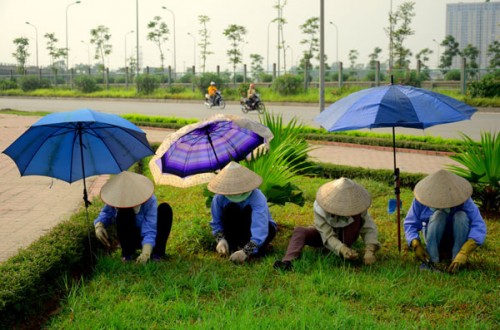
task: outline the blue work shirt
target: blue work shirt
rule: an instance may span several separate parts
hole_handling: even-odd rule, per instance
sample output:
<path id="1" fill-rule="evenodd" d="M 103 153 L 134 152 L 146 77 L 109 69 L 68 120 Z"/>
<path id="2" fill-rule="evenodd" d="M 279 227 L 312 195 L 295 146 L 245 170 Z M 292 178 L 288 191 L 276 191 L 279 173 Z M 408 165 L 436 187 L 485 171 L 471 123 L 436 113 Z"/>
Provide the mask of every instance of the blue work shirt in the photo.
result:
<path id="1" fill-rule="evenodd" d="M 235 203 L 242 209 L 248 205 L 252 208 L 251 223 L 251 236 L 250 240 L 254 242 L 259 248 L 264 243 L 269 233 L 269 223 L 271 222 L 276 229 L 276 223 L 272 218 L 269 209 L 266 198 L 262 192 L 258 189 L 255 189 L 248 198 L 241 202 Z M 222 212 L 225 206 L 232 202 L 223 195 L 216 194 L 212 201 L 211 207 L 212 219 L 210 223 L 212 230 L 212 234 L 214 235 L 219 232 L 223 232 L 223 225 L 221 220 Z"/>
<path id="2" fill-rule="evenodd" d="M 135 215 L 135 224 L 137 228 L 140 228 L 142 240 L 142 245 L 147 244 L 151 244 L 154 248 L 157 234 L 157 197 L 153 194 L 148 200 L 141 205 L 139 211 Z M 94 221 L 94 225 L 101 221 L 106 228 L 107 227 L 115 222 L 118 209 L 106 204 L 102 209 L 97 217 Z"/>
<path id="3" fill-rule="evenodd" d="M 473 239 L 479 246 L 484 242 L 486 235 L 486 225 L 480 213 L 478 208 L 470 198 L 462 204 L 450 209 L 447 219 L 449 221 L 457 211 L 461 211 L 465 212 L 470 221 L 470 230 L 468 235 L 468 239 Z M 414 199 L 404 222 L 404 226 L 405 234 L 408 245 L 411 245 L 411 241 L 414 239 L 419 239 L 419 231 L 421 231 L 424 223 L 428 223 L 430 218 L 434 212 L 432 209 L 422 204 L 415 199 Z"/>

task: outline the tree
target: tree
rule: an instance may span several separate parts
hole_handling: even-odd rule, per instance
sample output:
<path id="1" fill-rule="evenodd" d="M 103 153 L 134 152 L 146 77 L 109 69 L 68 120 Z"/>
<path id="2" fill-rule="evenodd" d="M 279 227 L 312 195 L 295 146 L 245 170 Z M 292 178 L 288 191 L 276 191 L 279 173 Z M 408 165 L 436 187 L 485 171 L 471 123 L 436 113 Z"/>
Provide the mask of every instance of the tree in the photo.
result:
<path id="1" fill-rule="evenodd" d="M 451 67 L 453 58 L 461 54 L 459 48 L 459 44 L 452 35 L 447 35 L 440 45 L 445 47 L 445 51 L 441 54 L 439 69 L 440 67 L 445 74 Z"/>
<path id="2" fill-rule="evenodd" d="M 390 40 L 390 58 L 392 62 L 394 56 L 396 59 L 396 63 L 391 63 L 389 64 L 399 69 L 406 69 L 409 65 L 409 58 L 412 54 L 410 50 L 404 47 L 404 42 L 407 37 L 414 34 L 414 31 L 410 27 L 412 19 L 415 15 L 414 8 L 415 2 L 404 2 L 398 7 L 397 11 L 393 13 L 389 13 L 389 28 L 384 29 L 389 36 Z"/>
<path id="3" fill-rule="evenodd" d="M 304 70 L 308 71 L 311 66 L 311 59 L 314 58 L 316 53 L 319 52 L 319 40 L 318 36 L 319 28 L 319 17 L 313 17 L 306 20 L 304 24 L 300 25 L 300 28 L 305 37 L 300 43 L 306 45 L 307 49 L 304 51 L 302 60 L 300 66 L 304 66 Z"/>
<path id="4" fill-rule="evenodd" d="M 55 33 L 47 33 L 43 36 L 47 39 L 47 48 L 46 48 L 49 52 L 50 60 L 51 58 L 51 66 L 52 70 L 56 75 L 57 73 L 58 59 L 63 58 L 67 55 L 67 49 L 65 48 L 60 48 L 56 47 L 56 42 L 57 44 L 58 40 L 55 36 Z M 64 63 L 62 63 L 62 68 L 64 67 Z"/>
<path id="5" fill-rule="evenodd" d="M 378 47 L 375 47 L 373 52 L 370 54 L 369 55 L 370 60 L 368 66 L 371 70 L 375 70 L 376 68 L 376 63 L 378 62 L 379 56 L 379 55 L 382 51 L 382 49 Z"/>
<path id="6" fill-rule="evenodd" d="M 466 60 L 466 69 L 467 69 L 470 76 L 473 77 L 477 76 L 477 70 L 479 66 L 477 62 L 477 59 L 479 55 L 479 51 L 476 47 L 471 44 L 468 44 L 462 51 L 462 56 L 467 59 Z"/>
<path id="7" fill-rule="evenodd" d="M 278 57 L 278 73 L 280 69 L 280 58 L 279 54 L 281 49 L 283 50 L 283 61 L 285 70 L 286 72 L 286 50 L 283 30 L 283 26 L 287 23 L 285 19 L 283 17 L 283 9 L 286 5 L 287 4 L 287 0 L 278 0 L 278 1 L 274 6 L 275 10 L 277 8 L 278 16 L 272 21 L 278 23 L 278 39 L 277 43 Z"/>
<path id="8" fill-rule="evenodd" d="M 500 42 L 496 40 L 495 40 L 488 46 L 487 55 L 490 58 L 489 63 L 489 68 L 492 69 L 496 69 L 500 68 Z"/>
<path id="9" fill-rule="evenodd" d="M 24 73 L 27 60 L 30 54 L 28 52 L 29 42 L 28 38 L 20 37 L 15 39 L 14 38 L 13 42 L 16 46 L 16 52 L 11 54 L 13 55 L 13 56 L 16 60 L 18 64 L 17 71 L 19 73 Z"/>
<path id="10" fill-rule="evenodd" d="M 257 54 L 250 54 L 251 62 L 251 69 L 253 78 L 255 81 L 259 81 L 261 76 L 264 72 L 264 70 L 262 66 L 263 61 L 263 57 L 261 55 Z"/>
<path id="11" fill-rule="evenodd" d="M 164 55 L 162 47 L 163 42 L 166 42 L 168 39 L 169 30 L 167 24 L 163 21 L 162 21 L 160 16 L 155 16 L 152 21 L 148 23 L 147 27 L 149 31 L 147 35 L 147 40 L 154 42 L 158 48 L 160 53 L 161 71 L 164 72 Z"/>
<path id="12" fill-rule="evenodd" d="M 202 72 L 204 73 L 206 69 L 206 60 L 209 54 L 210 55 L 214 53 L 210 51 L 209 52 L 208 46 L 212 44 L 209 41 L 210 34 L 207 28 L 207 24 L 210 20 L 211 19 L 207 16 L 203 15 L 199 15 L 198 20 L 202 27 L 199 31 L 200 38 L 200 42 L 197 44 L 199 45 L 201 49 L 200 54 L 202 61 Z"/>
<path id="13" fill-rule="evenodd" d="M 350 74 L 352 77 L 356 77 L 357 76 L 355 68 L 357 59 L 358 59 L 359 53 L 357 50 L 350 50 L 348 56 L 350 64 L 350 70 L 351 68 Z"/>
<path id="14" fill-rule="evenodd" d="M 428 67 L 426 63 L 427 62 L 429 61 L 429 55 L 430 55 L 434 52 L 428 48 L 424 48 L 415 55 L 416 60 L 420 62 L 423 69 L 428 69 Z"/>
<path id="15" fill-rule="evenodd" d="M 236 75 L 235 75 L 237 63 L 238 64 L 242 62 L 241 56 L 241 52 L 239 48 L 241 43 L 244 41 L 244 37 L 247 32 L 246 28 L 242 26 L 234 24 L 232 24 L 223 31 L 223 35 L 227 37 L 231 44 L 231 48 L 227 52 L 230 62 L 233 66 L 233 83 L 235 83 Z"/>
<path id="16" fill-rule="evenodd" d="M 101 59 L 102 63 L 102 67 L 103 73 L 105 68 L 105 60 L 107 55 L 111 54 L 112 46 L 109 42 L 110 42 L 111 36 L 109 33 L 109 28 L 100 24 L 97 28 L 91 29 L 91 36 L 90 43 L 95 45 L 96 49 L 95 50 L 95 55 L 94 57 L 96 60 Z"/>

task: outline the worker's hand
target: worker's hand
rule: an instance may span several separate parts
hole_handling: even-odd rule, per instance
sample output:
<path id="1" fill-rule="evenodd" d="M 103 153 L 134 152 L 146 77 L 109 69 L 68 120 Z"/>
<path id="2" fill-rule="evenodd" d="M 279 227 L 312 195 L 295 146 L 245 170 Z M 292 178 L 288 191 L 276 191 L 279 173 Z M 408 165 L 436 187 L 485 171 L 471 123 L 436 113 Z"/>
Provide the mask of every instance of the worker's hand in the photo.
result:
<path id="1" fill-rule="evenodd" d="M 98 222 L 95 226 L 95 230 L 96 238 L 104 245 L 109 248 L 110 246 L 110 244 L 108 239 L 108 235 L 103 223 L 102 222 Z"/>
<path id="2" fill-rule="evenodd" d="M 378 246 L 373 244 L 368 244 L 365 249 L 365 253 L 363 259 L 364 264 L 366 265 L 370 265 L 375 263 L 376 261 L 375 253 L 378 249 Z"/>
<path id="3" fill-rule="evenodd" d="M 411 247 L 414 249 L 416 258 L 421 261 L 425 263 L 427 263 L 430 261 L 430 257 L 426 250 L 425 250 L 421 244 L 420 240 L 416 239 L 413 239 L 411 243 Z"/>
<path id="4" fill-rule="evenodd" d="M 228 243 L 226 239 L 222 239 L 217 243 L 216 250 L 220 255 L 224 255 L 224 256 L 228 254 L 229 252 L 229 248 Z"/>
<path id="5" fill-rule="evenodd" d="M 229 260 L 236 263 L 243 263 L 248 257 L 248 256 L 243 250 L 239 250 L 235 252 L 230 256 Z"/>
<path id="6" fill-rule="evenodd" d="M 359 258 L 358 257 L 358 253 L 354 250 L 350 248 L 345 245 L 342 245 L 340 248 L 340 254 L 343 258 L 351 260 Z"/>
<path id="7" fill-rule="evenodd" d="M 153 249 L 151 244 L 144 244 L 142 248 L 142 250 L 141 254 L 137 257 L 136 262 L 138 263 L 145 264 L 150 258 L 152 250 Z"/>
<path id="8" fill-rule="evenodd" d="M 477 246 L 477 245 L 473 239 L 468 239 L 464 244 L 461 249 L 457 254 L 452 262 L 448 268 L 448 272 L 450 273 L 454 273 L 458 272 L 459 268 L 466 264 L 469 255 Z"/>

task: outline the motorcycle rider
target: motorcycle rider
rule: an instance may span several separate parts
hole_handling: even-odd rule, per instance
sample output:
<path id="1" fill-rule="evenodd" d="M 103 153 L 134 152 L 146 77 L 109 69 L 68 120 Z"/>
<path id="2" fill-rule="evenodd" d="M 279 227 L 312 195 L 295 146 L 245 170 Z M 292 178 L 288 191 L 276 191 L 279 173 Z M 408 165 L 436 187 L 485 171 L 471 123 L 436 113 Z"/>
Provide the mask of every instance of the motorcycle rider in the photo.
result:
<path id="1" fill-rule="evenodd" d="M 215 82 L 212 81 L 210 84 L 210 85 L 207 90 L 210 101 L 212 105 L 215 105 L 215 98 L 217 90 L 218 90 L 216 86 Z"/>
<path id="2" fill-rule="evenodd" d="M 255 108 L 255 104 L 257 99 L 255 85 L 254 83 L 251 83 L 247 92 L 247 106 L 252 109 L 254 109 Z"/>

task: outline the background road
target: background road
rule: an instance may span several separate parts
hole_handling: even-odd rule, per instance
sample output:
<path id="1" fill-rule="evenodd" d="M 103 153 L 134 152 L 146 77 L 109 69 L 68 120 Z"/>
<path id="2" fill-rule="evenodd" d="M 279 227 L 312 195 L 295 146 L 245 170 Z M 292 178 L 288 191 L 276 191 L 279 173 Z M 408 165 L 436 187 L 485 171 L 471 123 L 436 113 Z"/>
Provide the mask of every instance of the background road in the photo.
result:
<path id="1" fill-rule="evenodd" d="M 69 111 L 81 108 L 88 108 L 99 111 L 117 114 L 140 114 L 158 116 L 204 119 L 217 112 L 244 116 L 258 121 L 258 113 L 253 111 L 243 115 L 237 103 L 229 103 L 223 111 L 216 108 L 206 109 L 202 101 L 177 102 L 170 100 L 87 99 L 35 98 L 0 97 L 0 109 L 11 109 L 29 111 L 45 111 L 56 112 Z M 460 131 L 476 140 L 480 139 L 480 131 L 487 131 L 495 132 L 500 130 L 500 109 L 492 109 L 482 109 L 473 115 L 471 120 L 455 123 L 436 126 L 424 130 L 401 128 L 396 128 L 396 134 L 440 136 L 444 138 L 460 138 Z M 282 105 L 266 103 L 268 112 L 276 114 L 282 114 L 285 124 L 294 117 L 306 126 L 319 128 L 321 126 L 314 122 L 314 118 L 319 114 L 318 105 Z M 391 132 L 391 128 L 385 129 L 373 129 L 375 133 Z"/>

